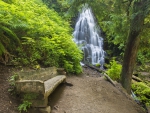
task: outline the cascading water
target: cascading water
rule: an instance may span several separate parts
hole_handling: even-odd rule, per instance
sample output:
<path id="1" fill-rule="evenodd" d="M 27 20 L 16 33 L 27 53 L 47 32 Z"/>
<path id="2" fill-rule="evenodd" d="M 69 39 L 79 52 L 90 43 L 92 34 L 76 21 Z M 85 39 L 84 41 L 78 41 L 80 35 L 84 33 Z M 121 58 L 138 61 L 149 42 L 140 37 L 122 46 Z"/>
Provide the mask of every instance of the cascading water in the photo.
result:
<path id="1" fill-rule="evenodd" d="M 80 47 L 84 54 L 83 63 L 89 63 L 94 65 L 99 64 L 101 65 L 101 69 L 103 69 L 104 59 L 105 55 L 105 51 L 103 49 L 103 38 L 101 37 L 101 33 L 100 28 L 97 27 L 96 24 L 94 17 L 90 8 L 84 7 L 79 15 L 78 20 L 75 26 L 75 30 L 73 34 L 75 43 Z"/>

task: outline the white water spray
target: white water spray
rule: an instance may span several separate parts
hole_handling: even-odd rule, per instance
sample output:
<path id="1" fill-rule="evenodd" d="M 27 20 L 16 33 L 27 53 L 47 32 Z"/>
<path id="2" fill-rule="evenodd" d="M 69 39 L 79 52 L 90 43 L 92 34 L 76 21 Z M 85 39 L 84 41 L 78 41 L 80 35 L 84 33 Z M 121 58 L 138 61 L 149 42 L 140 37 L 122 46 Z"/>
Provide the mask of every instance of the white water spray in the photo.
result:
<path id="1" fill-rule="evenodd" d="M 105 51 L 103 49 L 103 38 L 101 36 L 101 32 L 100 28 L 97 27 L 96 24 L 94 17 L 90 8 L 88 8 L 85 6 L 82 10 L 82 11 L 79 15 L 78 20 L 75 26 L 75 30 L 73 34 L 75 43 L 79 46 L 84 53 L 84 57 L 82 62 L 85 63 L 90 63 L 94 65 L 99 64 L 100 64 L 102 69 L 103 69 L 104 59 L 105 55 Z"/>

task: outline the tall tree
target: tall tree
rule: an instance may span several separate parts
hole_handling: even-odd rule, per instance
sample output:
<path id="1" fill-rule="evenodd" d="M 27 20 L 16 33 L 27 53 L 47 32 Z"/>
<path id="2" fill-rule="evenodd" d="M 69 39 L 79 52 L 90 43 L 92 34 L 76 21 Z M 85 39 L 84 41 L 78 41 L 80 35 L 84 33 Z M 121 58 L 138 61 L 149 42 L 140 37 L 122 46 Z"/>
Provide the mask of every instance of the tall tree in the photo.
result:
<path id="1" fill-rule="evenodd" d="M 127 42 L 125 50 L 123 62 L 123 66 L 121 74 L 121 82 L 122 86 L 126 89 L 129 94 L 131 93 L 131 80 L 135 63 L 136 58 L 139 44 L 140 42 L 140 34 L 142 31 L 144 27 L 144 20 L 147 15 L 148 15 L 149 7 L 149 0 L 130 0 L 131 4 L 130 5 L 130 16 L 131 14 L 130 23 L 130 30 L 129 30 Z"/>

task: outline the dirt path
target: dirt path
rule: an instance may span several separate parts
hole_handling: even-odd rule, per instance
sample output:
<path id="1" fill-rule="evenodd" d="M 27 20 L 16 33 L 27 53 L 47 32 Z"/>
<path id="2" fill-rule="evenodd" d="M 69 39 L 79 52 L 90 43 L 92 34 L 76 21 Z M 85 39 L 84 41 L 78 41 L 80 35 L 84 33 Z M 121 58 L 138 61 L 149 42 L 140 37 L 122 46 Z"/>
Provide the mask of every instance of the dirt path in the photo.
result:
<path id="1" fill-rule="evenodd" d="M 11 75 L 12 69 L 12 67 L 8 67 L 0 65 L 0 113 L 19 113 L 17 110 L 17 106 L 19 105 L 19 101 L 18 98 L 15 97 L 17 96 L 11 95 L 10 91 L 9 93 L 8 91 L 10 87 L 8 80 L 9 78 L 12 74 Z"/>
<path id="2" fill-rule="evenodd" d="M 99 76 L 101 75 L 97 72 L 87 68 L 84 68 L 84 72 L 83 72 L 82 76 L 71 76 L 67 77 L 67 82 L 73 84 L 73 86 L 68 85 L 64 84 L 59 86 L 56 90 L 49 98 L 49 105 L 51 105 L 52 109 L 52 113 L 146 113 L 141 109 L 142 108 L 138 105 L 131 99 L 121 92 L 102 77 Z M 8 92 L 8 90 L 10 87 L 8 81 L 9 76 L 10 76 L 12 71 L 12 67 L 5 67 L 0 65 L 0 113 L 20 113 L 17 111 L 17 107 L 19 104 L 19 97 L 16 97 Z M 27 112 L 30 113 L 32 112 Z"/>
<path id="3" fill-rule="evenodd" d="M 98 73 L 93 75 L 92 74 L 93 72 L 88 75 L 87 77 L 87 73 L 79 77 L 75 76 L 72 76 L 67 78 L 67 82 L 73 84 L 73 86 L 69 86 L 61 85 L 51 96 L 49 100 L 52 107 L 52 113 L 144 113 L 144 112 L 139 105 L 138 105 L 130 98 L 121 91 L 119 90 L 110 83 L 107 81 L 102 77 L 98 77 L 99 75 Z M 51 103 L 51 102 L 55 102 L 53 103 Z"/>

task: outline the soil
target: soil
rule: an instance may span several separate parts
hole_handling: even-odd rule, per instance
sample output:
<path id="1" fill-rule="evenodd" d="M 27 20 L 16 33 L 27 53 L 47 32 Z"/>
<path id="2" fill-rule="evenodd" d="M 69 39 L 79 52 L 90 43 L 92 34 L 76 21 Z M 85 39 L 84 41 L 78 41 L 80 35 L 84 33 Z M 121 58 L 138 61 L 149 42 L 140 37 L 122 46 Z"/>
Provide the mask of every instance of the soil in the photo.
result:
<path id="1" fill-rule="evenodd" d="M 126 94 L 119 83 L 116 83 L 116 87 L 115 87 L 109 82 L 99 73 L 89 68 L 83 68 L 83 72 L 81 75 L 75 76 L 67 76 L 67 78 L 66 83 L 60 85 L 53 93 L 49 98 L 49 105 L 51 106 L 52 112 L 50 113 L 146 113 L 143 108 L 134 101 L 130 96 Z M 1 88 L 0 95 L 0 113 L 20 113 L 17 109 L 18 106 L 20 102 L 19 101 L 19 96 L 13 95 L 7 90 L 11 88 L 9 84 L 8 79 L 12 74 L 14 68 L 12 67 L 4 66 L 0 65 L 0 90 Z"/>
<path id="2" fill-rule="evenodd" d="M 0 113 L 19 113 L 17 109 L 17 108 L 19 104 L 19 98 L 18 98 L 15 96 L 10 92 L 7 90 L 11 89 L 11 87 L 8 81 L 10 77 L 12 74 L 13 67 L 5 66 L 0 65 Z"/>

